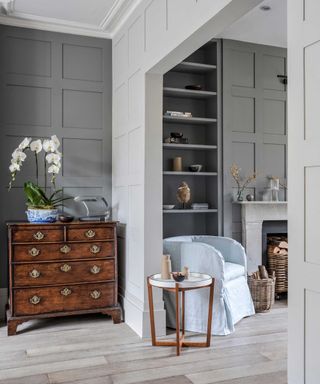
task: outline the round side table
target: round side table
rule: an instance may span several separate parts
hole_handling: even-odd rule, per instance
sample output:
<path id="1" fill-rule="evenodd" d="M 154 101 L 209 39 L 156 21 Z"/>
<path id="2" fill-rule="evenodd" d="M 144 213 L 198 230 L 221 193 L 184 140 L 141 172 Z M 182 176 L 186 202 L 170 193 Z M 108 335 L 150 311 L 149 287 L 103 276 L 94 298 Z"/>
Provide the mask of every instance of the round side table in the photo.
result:
<path id="1" fill-rule="evenodd" d="M 212 313 L 214 289 L 214 279 L 210 275 L 199 273 L 190 273 L 189 278 L 181 282 L 177 282 L 173 279 L 167 280 L 161 278 L 161 274 L 157 274 L 147 277 L 150 319 L 152 346 L 176 346 L 176 354 L 179 355 L 182 347 L 210 347 L 211 338 Z M 185 340 L 185 292 L 189 290 L 200 289 L 203 288 L 209 288 L 210 290 L 208 309 L 208 320 L 206 341 L 202 342 L 191 342 Z M 163 340 L 159 341 L 156 338 L 154 312 L 153 297 L 153 287 L 157 287 L 168 291 L 175 292 L 176 312 L 176 340 Z M 179 295 L 180 291 L 182 296 L 181 307 L 182 316 L 181 321 L 182 328 L 180 333 L 180 304 Z"/>

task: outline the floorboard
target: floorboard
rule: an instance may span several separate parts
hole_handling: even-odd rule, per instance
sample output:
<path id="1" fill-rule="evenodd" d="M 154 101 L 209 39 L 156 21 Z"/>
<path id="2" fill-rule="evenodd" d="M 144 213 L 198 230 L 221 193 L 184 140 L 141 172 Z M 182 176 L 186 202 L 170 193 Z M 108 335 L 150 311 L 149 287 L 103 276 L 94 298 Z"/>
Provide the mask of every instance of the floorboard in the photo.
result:
<path id="1" fill-rule="evenodd" d="M 152 347 L 149 340 L 141 340 L 126 324 L 114 325 L 110 319 L 99 315 L 55 319 L 29 322 L 23 325 L 18 336 L 6 337 L 6 327 L 0 327 L 0 384 L 133 384 L 137 383 L 150 384 L 244 384 L 286 384 L 287 332 L 287 308 L 283 302 L 277 302 L 272 311 L 242 320 L 236 327 L 236 331 L 232 335 L 213 337 L 211 347 L 199 349 L 193 348 L 184 348 L 180 357 L 175 356 L 175 347 Z M 192 340 L 200 340 L 203 335 L 187 333 Z M 174 337 L 171 331 L 168 337 Z"/>

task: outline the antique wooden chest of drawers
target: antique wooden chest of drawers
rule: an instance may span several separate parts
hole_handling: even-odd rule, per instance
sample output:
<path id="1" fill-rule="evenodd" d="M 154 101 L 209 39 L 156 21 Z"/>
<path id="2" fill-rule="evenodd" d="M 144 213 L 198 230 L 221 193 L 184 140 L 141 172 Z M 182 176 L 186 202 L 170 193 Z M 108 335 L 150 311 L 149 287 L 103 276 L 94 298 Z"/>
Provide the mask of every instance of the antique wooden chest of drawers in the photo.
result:
<path id="1" fill-rule="evenodd" d="M 121 309 L 118 303 L 117 248 L 116 222 L 75 222 L 68 224 L 58 222 L 53 224 L 8 223 L 9 275 L 9 308 L 7 313 L 8 327 L 8 335 L 15 335 L 18 325 L 31 319 L 100 312 L 112 316 L 114 323 L 121 322 Z"/>

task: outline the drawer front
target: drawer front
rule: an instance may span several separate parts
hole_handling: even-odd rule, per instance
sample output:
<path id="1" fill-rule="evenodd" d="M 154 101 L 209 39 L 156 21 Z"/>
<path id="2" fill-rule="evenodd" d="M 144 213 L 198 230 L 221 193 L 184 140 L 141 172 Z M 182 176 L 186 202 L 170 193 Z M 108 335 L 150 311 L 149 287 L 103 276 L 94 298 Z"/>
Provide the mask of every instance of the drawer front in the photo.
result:
<path id="1" fill-rule="evenodd" d="M 87 284 L 70 286 L 66 286 L 42 288 L 18 289 L 14 290 L 13 297 L 13 308 L 15 316 L 24 315 L 33 315 L 56 312 L 63 312 L 101 308 L 115 305 L 115 287 L 114 283 L 105 283 L 101 284 Z"/>
<path id="2" fill-rule="evenodd" d="M 84 241 L 82 240 L 91 241 L 113 239 L 114 239 L 114 228 L 109 226 L 104 227 L 100 226 L 101 227 L 89 226 L 85 226 L 83 227 L 73 228 L 69 228 L 67 233 L 67 237 L 69 241 Z"/>
<path id="3" fill-rule="evenodd" d="M 95 258 L 114 257 L 114 244 L 113 240 L 108 242 L 73 243 L 47 244 L 13 245 L 13 261 L 20 262 L 33 262 L 49 260 L 68 260 L 86 258 Z"/>
<path id="4" fill-rule="evenodd" d="M 12 229 L 12 242 L 30 242 L 35 243 L 48 242 L 63 241 L 63 229 L 61 228 L 53 229 L 41 228 L 39 229 L 32 228 L 28 229 L 18 229 L 20 230 Z"/>
<path id="5" fill-rule="evenodd" d="M 13 283 L 14 287 L 23 287 L 51 285 L 70 283 L 76 283 L 115 280 L 115 267 L 114 260 L 93 260 L 91 261 L 81 261 L 77 262 L 73 261 L 68 262 L 64 262 L 17 264 L 13 266 Z"/>

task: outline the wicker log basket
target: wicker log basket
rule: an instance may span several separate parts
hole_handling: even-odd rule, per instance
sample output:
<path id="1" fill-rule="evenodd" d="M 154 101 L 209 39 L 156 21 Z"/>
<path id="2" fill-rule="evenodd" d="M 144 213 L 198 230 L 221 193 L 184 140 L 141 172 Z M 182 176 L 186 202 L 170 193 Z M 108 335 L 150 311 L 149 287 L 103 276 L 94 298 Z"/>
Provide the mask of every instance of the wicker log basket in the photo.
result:
<path id="1" fill-rule="evenodd" d="M 248 277 L 248 283 L 256 313 L 269 311 L 274 303 L 275 297 L 275 285 L 276 279 L 273 274 L 273 276 L 268 276 L 267 272 L 264 266 L 259 266 L 259 271 L 254 273 Z"/>
<path id="2" fill-rule="evenodd" d="M 269 274 L 275 273 L 276 280 L 275 291 L 276 297 L 280 294 L 288 292 L 288 244 L 285 237 L 271 237 L 268 241 L 267 255 L 268 259 L 268 270 Z"/>

